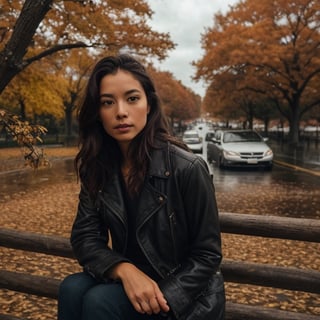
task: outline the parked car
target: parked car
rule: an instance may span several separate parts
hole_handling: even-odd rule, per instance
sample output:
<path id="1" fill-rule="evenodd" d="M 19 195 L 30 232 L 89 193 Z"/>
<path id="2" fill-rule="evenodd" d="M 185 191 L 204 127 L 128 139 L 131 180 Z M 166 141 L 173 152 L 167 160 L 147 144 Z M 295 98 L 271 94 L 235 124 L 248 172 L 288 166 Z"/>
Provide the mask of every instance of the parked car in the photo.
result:
<path id="1" fill-rule="evenodd" d="M 214 162 L 221 168 L 235 166 L 263 166 L 269 169 L 272 169 L 273 159 L 273 153 L 270 147 L 266 144 L 267 138 L 264 138 L 255 131 L 253 130 L 216 130 L 214 138 L 209 139 L 207 146 L 207 156 L 208 162 Z"/>
<path id="2" fill-rule="evenodd" d="M 211 131 L 207 131 L 205 135 L 205 141 L 209 142 L 212 141 L 212 140 L 215 136 L 215 131 L 209 130 Z"/>
<path id="3" fill-rule="evenodd" d="M 202 138 L 196 130 L 188 130 L 184 132 L 182 138 L 183 142 L 189 147 L 189 149 L 196 153 L 202 153 L 203 149 L 203 143 Z"/>

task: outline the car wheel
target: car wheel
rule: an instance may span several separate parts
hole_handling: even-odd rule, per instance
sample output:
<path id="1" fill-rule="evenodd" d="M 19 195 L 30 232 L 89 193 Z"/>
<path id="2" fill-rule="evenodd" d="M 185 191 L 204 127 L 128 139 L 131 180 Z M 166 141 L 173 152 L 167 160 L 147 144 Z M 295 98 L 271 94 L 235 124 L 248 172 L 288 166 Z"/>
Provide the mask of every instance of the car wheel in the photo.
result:
<path id="1" fill-rule="evenodd" d="M 269 164 L 265 166 L 265 170 L 270 171 L 272 170 L 273 166 L 272 162 L 271 164 Z"/>

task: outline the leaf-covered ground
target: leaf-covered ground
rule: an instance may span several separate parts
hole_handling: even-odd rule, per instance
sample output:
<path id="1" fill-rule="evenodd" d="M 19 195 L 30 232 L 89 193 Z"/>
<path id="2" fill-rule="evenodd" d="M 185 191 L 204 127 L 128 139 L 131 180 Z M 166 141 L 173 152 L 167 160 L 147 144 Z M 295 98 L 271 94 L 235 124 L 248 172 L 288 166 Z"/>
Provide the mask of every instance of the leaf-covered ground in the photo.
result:
<path id="1" fill-rule="evenodd" d="M 49 185 L 41 189 L 13 194 L 2 199 L 0 212 L 1 226 L 7 228 L 69 237 L 70 229 L 76 212 L 79 186 L 75 180 Z M 271 264 L 279 266 L 287 266 L 320 271 L 320 244 L 285 240 L 280 240 L 237 235 L 223 234 L 223 251 L 225 259 L 230 259 Z M 311 314 L 320 316 L 320 295 L 232 283 L 226 283 L 226 289 L 227 299 L 232 302 L 263 306 L 286 310 Z M 80 270 L 78 264 L 72 260 L 4 248 L 0 248 L 0 268 L 20 272 L 25 272 L 62 279 L 66 275 Z M 0 313 L 7 313 L 33 320 L 55 320 L 57 305 L 55 300 L 22 294 L 2 289 L 0 293 Z M 217 187 L 217 199 L 220 211 L 235 212 L 234 203 L 243 212 L 256 214 L 264 200 L 271 202 L 279 195 L 279 190 L 258 191 L 250 193 L 250 198 L 241 197 L 238 193 L 233 194 L 220 191 Z M 24 165 L 20 157 L 21 153 L 18 149 L 0 149 L 0 166 L 2 171 L 17 169 Z M 49 159 L 74 156 L 76 148 L 50 148 L 47 152 Z M 303 188 L 299 192 L 299 197 L 304 197 Z"/>

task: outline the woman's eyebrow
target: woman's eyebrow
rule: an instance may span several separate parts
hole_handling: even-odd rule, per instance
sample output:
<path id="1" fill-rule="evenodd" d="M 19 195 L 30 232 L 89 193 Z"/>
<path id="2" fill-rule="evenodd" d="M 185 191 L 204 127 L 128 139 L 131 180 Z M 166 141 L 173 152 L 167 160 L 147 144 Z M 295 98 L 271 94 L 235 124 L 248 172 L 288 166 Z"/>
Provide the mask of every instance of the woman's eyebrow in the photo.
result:
<path id="1" fill-rule="evenodd" d="M 123 94 L 126 96 L 134 93 L 139 93 L 142 91 L 138 89 L 132 89 L 127 91 Z M 110 93 L 102 93 L 100 96 L 101 99 L 103 97 L 112 98 L 114 95 Z"/>
<path id="2" fill-rule="evenodd" d="M 140 93 L 141 91 L 137 89 L 130 89 L 132 90 L 128 90 L 125 94 L 125 95 L 129 95 L 133 93 Z"/>
<path id="3" fill-rule="evenodd" d="M 100 98 L 105 97 L 110 97 L 110 98 L 114 96 L 112 94 L 104 93 L 100 95 Z"/>

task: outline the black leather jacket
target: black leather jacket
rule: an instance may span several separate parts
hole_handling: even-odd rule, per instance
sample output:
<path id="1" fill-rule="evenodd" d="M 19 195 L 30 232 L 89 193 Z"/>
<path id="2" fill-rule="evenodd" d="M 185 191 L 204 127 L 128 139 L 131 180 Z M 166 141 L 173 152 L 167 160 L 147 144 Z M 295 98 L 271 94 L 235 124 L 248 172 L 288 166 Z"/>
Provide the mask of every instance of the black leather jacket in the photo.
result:
<path id="1" fill-rule="evenodd" d="M 202 158 L 169 143 L 160 148 L 153 151 L 151 164 L 141 194 L 141 199 L 138 210 L 137 235 L 139 245 L 153 268 L 159 275 L 161 279 L 158 283 L 174 314 L 177 319 L 223 319 L 212 316 L 204 302 L 203 311 L 197 311 L 195 316 L 185 317 L 186 314 L 192 314 L 191 307 L 204 292 L 223 291 L 223 284 L 221 279 L 218 286 L 215 279 L 219 273 L 219 267 L 222 257 L 218 214 L 213 185 L 206 163 Z M 124 202 L 121 191 L 119 176 L 115 174 L 113 180 L 108 182 L 98 196 L 96 200 L 92 201 L 83 187 L 81 188 L 78 212 L 72 229 L 71 242 L 76 257 L 85 270 L 98 279 L 104 280 L 109 269 L 119 262 L 128 261 L 124 255 L 127 243 L 128 227 Z M 112 249 L 106 246 L 110 234 L 112 239 Z"/>

